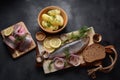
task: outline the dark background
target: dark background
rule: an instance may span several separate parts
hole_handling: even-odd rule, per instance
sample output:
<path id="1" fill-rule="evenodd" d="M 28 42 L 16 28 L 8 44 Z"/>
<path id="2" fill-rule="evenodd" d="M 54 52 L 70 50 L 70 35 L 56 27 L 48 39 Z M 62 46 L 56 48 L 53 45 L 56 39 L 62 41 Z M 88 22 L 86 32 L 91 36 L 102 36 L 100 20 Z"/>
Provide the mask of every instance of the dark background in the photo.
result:
<path id="1" fill-rule="evenodd" d="M 37 22 L 37 17 L 40 10 L 47 6 L 54 5 L 59 6 L 64 9 L 67 13 L 69 18 L 67 26 L 61 33 L 68 32 L 79 29 L 80 27 L 85 25 L 89 26 L 93 26 L 96 32 L 102 34 L 103 38 L 101 44 L 106 45 L 112 44 L 116 47 L 118 54 L 118 59 L 116 64 L 114 68 L 111 72 L 106 74 L 104 73 L 97 73 L 97 79 L 95 80 L 120 80 L 120 55 L 119 57 L 120 51 L 120 4 L 120 0 L 0 0 L 0 31 L 3 29 L 20 21 L 23 21 L 26 25 L 28 29 L 31 33 L 35 41 L 35 34 L 36 32 L 41 30 Z M 35 65 L 35 55 L 36 51 L 34 50 L 18 59 L 14 60 L 12 58 L 9 51 L 6 46 L 3 42 L 1 36 L 0 39 L 0 80 L 90 80 L 92 79 L 88 76 L 85 68 L 75 67 L 77 68 L 72 68 L 56 72 L 51 74 L 45 75 L 42 68 L 36 68 Z"/>

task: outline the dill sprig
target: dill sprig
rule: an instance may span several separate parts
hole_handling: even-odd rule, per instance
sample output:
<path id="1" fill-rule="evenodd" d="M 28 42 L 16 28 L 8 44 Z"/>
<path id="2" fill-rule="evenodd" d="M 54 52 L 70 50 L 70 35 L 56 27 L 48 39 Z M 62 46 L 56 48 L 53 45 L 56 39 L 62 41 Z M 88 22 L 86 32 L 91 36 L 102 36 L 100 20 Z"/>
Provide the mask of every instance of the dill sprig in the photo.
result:
<path id="1" fill-rule="evenodd" d="M 85 26 L 83 27 L 78 30 L 79 34 L 77 34 L 77 35 L 72 32 L 70 36 L 71 38 L 69 39 L 75 40 L 86 37 L 86 34 L 89 30 L 87 26 Z"/>
<path id="2" fill-rule="evenodd" d="M 49 64 L 48 68 L 49 70 L 50 72 L 52 68 L 52 66 L 51 66 L 54 61 L 52 60 Z"/>
<path id="3" fill-rule="evenodd" d="M 69 49 L 67 47 L 64 51 L 66 60 L 70 57 Z"/>
<path id="4" fill-rule="evenodd" d="M 66 61 L 67 60 L 68 60 L 70 56 L 69 49 L 67 47 L 64 51 Z M 65 68 L 68 64 L 67 61 L 63 62 L 65 63 Z"/>
<path id="5" fill-rule="evenodd" d="M 89 30 L 87 26 L 85 26 L 80 29 L 79 30 L 79 38 L 82 38 L 86 36 L 86 34 Z"/>

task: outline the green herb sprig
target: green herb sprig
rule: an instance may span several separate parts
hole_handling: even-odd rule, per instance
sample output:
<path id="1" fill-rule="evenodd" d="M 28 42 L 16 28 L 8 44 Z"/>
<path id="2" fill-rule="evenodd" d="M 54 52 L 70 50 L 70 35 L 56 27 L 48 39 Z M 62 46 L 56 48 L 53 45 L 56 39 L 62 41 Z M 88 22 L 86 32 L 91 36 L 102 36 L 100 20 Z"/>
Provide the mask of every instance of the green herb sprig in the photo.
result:
<path id="1" fill-rule="evenodd" d="M 81 28 L 77 31 L 79 32 L 77 35 L 72 32 L 70 36 L 70 39 L 75 40 L 86 37 L 87 33 L 89 30 L 87 26 L 85 26 Z"/>
<path id="2" fill-rule="evenodd" d="M 66 47 L 65 52 L 64 50 L 66 61 L 70 56 L 69 49 L 67 48 Z"/>
<path id="3" fill-rule="evenodd" d="M 52 60 L 49 64 L 48 68 L 49 70 L 50 72 L 52 68 L 51 64 L 52 65 L 54 61 Z"/>
<path id="4" fill-rule="evenodd" d="M 70 56 L 69 49 L 67 47 L 64 52 L 65 54 L 65 59 L 68 60 Z M 69 65 L 68 64 L 66 60 L 65 62 L 65 66 Z"/>
<path id="5" fill-rule="evenodd" d="M 26 35 L 22 36 L 17 36 L 15 41 L 16 43 L 24 40 L 26 36 Z"/>
<path id="6" fill-rule="evenodd" d="M 80 29 L 79 30 L 79 36 L 77 37 L 81 38 L 86 37 L 86 34 L 89 30 L 87 26 L 85 26 Z"/>

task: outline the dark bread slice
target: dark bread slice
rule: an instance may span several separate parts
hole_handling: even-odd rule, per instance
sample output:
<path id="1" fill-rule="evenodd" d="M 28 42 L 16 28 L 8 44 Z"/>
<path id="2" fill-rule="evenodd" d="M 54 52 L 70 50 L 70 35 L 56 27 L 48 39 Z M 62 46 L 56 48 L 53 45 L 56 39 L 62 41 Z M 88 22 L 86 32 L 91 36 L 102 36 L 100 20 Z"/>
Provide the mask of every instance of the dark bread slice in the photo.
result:
<path id="1" fill-rule="evenodd" d="M 92 63 L 92 62 L 100 60 L 105 58 L 106 54 L 105 51 L 105 47 L 99 44 L 93 44 L 89 46 L 83 51 L 83 57 L 85 61 L 85 62 Z"/>

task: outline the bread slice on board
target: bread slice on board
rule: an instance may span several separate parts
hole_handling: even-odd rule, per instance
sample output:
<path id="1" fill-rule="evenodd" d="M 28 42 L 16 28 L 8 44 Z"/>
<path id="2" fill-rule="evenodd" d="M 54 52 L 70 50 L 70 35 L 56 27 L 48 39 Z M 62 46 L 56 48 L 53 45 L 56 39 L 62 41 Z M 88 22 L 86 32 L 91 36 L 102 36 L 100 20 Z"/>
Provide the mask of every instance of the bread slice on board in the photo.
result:
<path id="1" fill-rule="evenodd" d="M 82 55 L 83 53 L 83 57 L 86 63 L 87 62 L 89 63 L 100 60 L 105 58 L 106 54 L 105 51 L 105 47 L 99 44 L 93 44 L 89 46 L 83 51 Z"/>
<path id="2" fill-rule="evenodd" d="M 32 37 L 25 24 L 23 23 L 25 22 L 20 22 L 16 24 L 21 24 L 22 26 L 22 28 L 23 26 L 25 30 L 28 34 L 29 32 L 29 36 L 32 40 L 31 44 L 29 48 L 22 52 L 21 52 L 17 50 L 13 50 L 9 47 L 8 47 L 10 50 L 12 54 L 11 54 L 14 59 L 19 57 L 23 55 L 24 54 L 25 54 L 30 51 L 36 47 L 36 45 Z M 4 40 L 5 37 L 4 36 L 4 30 L 8 29 L 7 28 L 1 31 L 1 34 Z M 12 27 L 14 26 L 9 26 Z"/>

